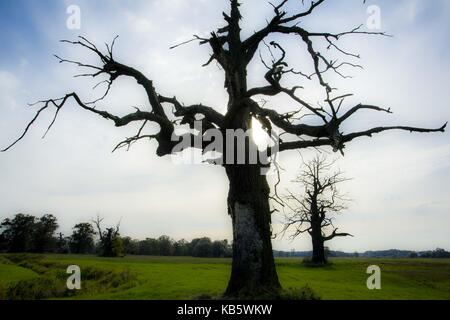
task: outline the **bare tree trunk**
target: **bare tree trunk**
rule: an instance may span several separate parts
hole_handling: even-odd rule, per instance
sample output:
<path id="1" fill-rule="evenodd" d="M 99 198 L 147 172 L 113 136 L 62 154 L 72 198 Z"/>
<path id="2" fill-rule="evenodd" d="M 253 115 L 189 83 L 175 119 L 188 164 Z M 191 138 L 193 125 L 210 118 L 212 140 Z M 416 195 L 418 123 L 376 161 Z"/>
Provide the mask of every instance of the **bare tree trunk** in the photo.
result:
<path id="1" fill-rule="evenodd" d="M 256 165 L 244 165 L 240 166 L 230 166 L 226 168 L 230 184 L 228 200 L 228 210 L 233 222 L 233 260 L 231 277 L 225 295 L 230 297 L 255 296 L 263 294 L 276 294 L 281 288 L 275 266 L 271 241 L 271 215 L 269 203 L 269 187 L 265 176 L 261 175 L 260 166 Z"/>
<path id="2" fill-rule="evenodd" d="M 313 252 L 312 256 L 312 260 L 311 262 L 315 264 L 326 264 L 327 260 L 325 254 L 324 240 L 319 229 L 319 234 L 315 233 L 313 234 L 312 238 Z"/>

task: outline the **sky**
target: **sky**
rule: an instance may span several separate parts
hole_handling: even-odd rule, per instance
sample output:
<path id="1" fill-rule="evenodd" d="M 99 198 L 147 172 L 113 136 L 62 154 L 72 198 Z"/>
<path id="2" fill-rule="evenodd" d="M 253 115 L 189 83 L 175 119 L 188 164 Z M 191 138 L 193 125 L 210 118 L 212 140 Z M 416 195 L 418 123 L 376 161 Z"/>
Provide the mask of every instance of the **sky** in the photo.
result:
<path id="1" fill-rule="evenodd" d="M 0 154 L 0 220 L 20 212 L 38 215 L 50 213 L 58 217 L 61 231 L 68 235 L 76 223 L 93 219 L 97 214 L 104 216 L 106 224 L 114 225 L 121 220 L 122 234 L 140 239 L 168 235 L 176 239 L 208 236 L 214 239 L 231 239 L 231 222 L 226 210 L 227 180 L 223 168 L 204 165 L 175 165 L 170 157 L 158 158 L 155 154 L 155 143 L 136 144 L 129 152 L 111 152 L 115 145 L 138 129 L 134 127 L 118 129 L 102 119 L 78 109 L 69 103 L 45 140 L 41 139 L 52 117 L 51 113 L 45 114 L 22 142 L 9 152 Z M 228 0 L 209 0 L 62 1 L 2 0 L 0 7 L 0 146 L 6 146 L 16 138 L 34 115 L 28 103 L 77 91 L 84 97 L 101 97 L 102 89 L 91 90 L 95 82 L 72 77 L 78 71 L 71 66 L 58 63 L 53 54 L 95 63 L 88 53 L 57 42 L 82 35 L 101 45 L 119 35 L 115 55 L 117 60 L 137 68 L 152 80 L 161 95 L 175 96 L 186 104 L 202 103 L 222 112 L 226 111 L 227 97 L 223 85 L 223 74 L 214 63 L 204 69 L 201 65 L 209 58 L 209 47 L 192 44 L 169 51 L 170 46 L 189 39 L 193 34 L 204 35 L 223 25 L 222 11 L 227 10 Z M 369 1 L 330 1 L 302 23 L 311 31 L 346 31 L 368 20 L 368 6 L 375 5 L 381 10 L 381 28 L 394 37 L 352 37 L 342 42 L 345 47 L 360 53 L 364 70 L 349 70 L 354 79 L 329 78 L 340 91 L 356 94 L 348 102 L 348 107 L 364 102 L 392 108 L 394 115 L 363 112 L 342 129 L 348 132 L 380 125 L 402 124 L 424 127 L 439 127 L 450 119 L 450 61 L 448 35 L 450 28 L 450 3 L 446 0 L 429 0 Z M 340 230 L 352 233 L 354 238 L 336 239 L 328 245 L 333 249 L 347 252 L 396 248 L 412 250 L 450 249 L 450 134 L 411 134 L 407 132 L 390 132 L 371 138 L 363 138 L 348 144 L 345 157 L 330 153 L 329 157 L 337 160 L 336 165 L 351 179 L 341 187 L 353 200 L 348 209 L 335 219 Z M 125 114 L 133 110 L 131 106 L 147 106 L 145 95 L 133 81 L 121 78 L 114 85 L 110 95 L 100 106 L 114 113 Z M 301 157 L 308 159 L 316 154 L 315 149 L 281 154 L 282 182 L 279 191 L 302 192 L 300 186 L 291 183 L 301 168 Z M 244 38 L 263 26 L 272 13 L 270 5 L 260 0 L 244 0 L 242 5 Z M 304 50 L 293 37 L 274 37 L 287 48 L 290 65 L 309 68 Z M 310 250 L 310 240 L 305 236 L 292 241 L 287 236 L 273 240 L 274 248 L 280 250 Z M 256 59 L 249 67 L 249 85 L 254 86 L 264 84 L 264 68 Z M 67 29 L 67 7 L 77 5 L 81 11 L 81 30 Z M 282 99 L 272 101 L 270 106 L 282 111 L 293 107 L 292 102 Z M 306 101 L 319 101 L 317 87 L 303 91 Z M 278 230 L 282 215 L 274 214 L 274 231 Z M 300 1 L 292 1 L 289 10 L 302 9 Z"/>

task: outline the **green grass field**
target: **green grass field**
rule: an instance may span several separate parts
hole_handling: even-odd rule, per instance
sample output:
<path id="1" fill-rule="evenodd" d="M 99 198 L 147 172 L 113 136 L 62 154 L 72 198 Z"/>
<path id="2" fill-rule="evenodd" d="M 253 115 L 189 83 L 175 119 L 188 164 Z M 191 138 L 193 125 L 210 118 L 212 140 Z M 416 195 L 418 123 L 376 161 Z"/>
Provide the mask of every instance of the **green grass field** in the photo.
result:
<path id="1" fill-rule="evenodd" d="M 222 259 L 208 259 L 165 257 L 131 257 L 111 259 L 91 256 L 57 255 L 35 256 L 20 256 L 0 255 L 0 299 L 10 298 L 13 292 L 16 299 L 23 298 L 106 299 L 195 299 L 203 295 L 218 296 L 224 291 L 230 272 L 230 260 Z M 302 265 L 298 259 L 277 259 L 278 272 L 284 288 L 300 288 L 308 286 L 322 299 L 450 299 L 450 260 L 404 259 L 332 259 L 333 264 L 324 268 L 313 268 Z M 82 272 L 82 290 L 76 293 L 64 291 L 67 275 L 64 270 L 70 265 L 80 265 Z M 379 265 L 382 271 L 382 290 L 367 290 L 366 283 L 367 277 L 366 270 L 369 265 Z"/>

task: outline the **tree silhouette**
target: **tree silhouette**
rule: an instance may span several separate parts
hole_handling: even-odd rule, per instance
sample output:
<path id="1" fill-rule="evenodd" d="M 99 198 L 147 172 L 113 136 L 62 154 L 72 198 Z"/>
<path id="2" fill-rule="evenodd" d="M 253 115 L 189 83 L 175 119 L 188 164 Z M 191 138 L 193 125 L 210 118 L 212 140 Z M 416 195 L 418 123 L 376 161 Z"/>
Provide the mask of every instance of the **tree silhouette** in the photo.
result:
<path id="1" fill-rule="evenodd" d="M 302 234 L 307 233 L 311 236 L 313 250 L 311 262 L 319 265 L 327 263 L 325 243 L 337 237 L 343 237 L 352 236 L 351 234 L 338 232 L 338 228 L 334 227 L 332 215 L 342 212 L 346 207 L 347 200 L 338 188 L 341 183 L 347 180 L 340 171 L 330 173 L 334 162 L 328 162 L 324 156 L 317 156 L 312 160 L 304 164 L 304 168 L 295 181 L 304 187 L 304 195 L 298 196 L 290 191 L 286 199 L 285 204 L 289 211 L 285 213 L 284 233 L 290 229 L 294 230 L 290 239 L 294 239 Z M 332 227 L 332 232 L 326 235 L 326 230 Z"/>
<path id="2" fill-rule="evenodd" d="M 0 229 L 2 230 L 2 235 L 5 240 L 7 244 L 8 252 L 15 253 L 30 252 L 34 249 L 33 242 L 33 237 L 36 224 L 36 217 L 30 215 L 22 214 L 17 214 L 11 219 L 7 218 L 2 221 L 0 225 Z"/>
<path id="3" fill-rule="evenodd" d="M 79 223 L 73 227 L 73 232 L 69 240 L 70 252 L 78 254 L 85 254 L 92 253 L 94 249 L 94 241 L 95 231 L 90 223 Z"/>
<path id="4" fill-rule="evenodd" d="M 226 130 L 251 130 L 253 119 L 259 120 L 266 129 L 276 128 L 292 138 L 285 141 L 279 141 L 279 152 L 331 145 L 334 151 L 344 151 L 345 144 L 357 138 L 370 136 L 389 130 L 404 130 L 412 132 L 444 132 L 446 125 L 433 129 L 400 126 L 377 127 L 358 132 L 344 133 L 340 127 L 360 111 L 373 111 L 391 113 L 391 109 L 365 104 L 346 106 L 346 99 L 352 94 L 340 94 L 325 78 L 329 72 L 344 77 L 343 68 L 360 66 L 347 60 L 359 58 L 339 45 L 340 38 L 362 35 L 386 35 L 385 33 L 364 31 L 362 26 L 340 33 L 318 32 L 306 29 L 301 22 L 311 16 L 326 1 L 318 0 L 307 5 L 297 1 L 297 12 L 288 12 L 286 7 L 289 0 L 284 0 L 273 6 L 273 14 L 265 26 L 247 38 L 242 40 L 240 23 L 242 19 L 239 0 L 229 0 L 230 12 L 224 14 L 225 26 L 214 31 L 207 37 L 196 36 L 190 41 L 209 46 L 212 55 L 204 67 L 216 61 L 225 75 L 225 85 L 228 95 L 228 107 L 225 115 L 212 108 L 199 104 L 185 106 L 177 98 L 162 95 L 155 87 L 152 80 L 136 69 L 118 61 L 114 54 L 115 39 L 104 51 L 84 37 L 71 41 L 63 40 L 66 44 L 83 47 L 99 59 L 99 64 L 95 65 L 57 57 L 59 62 L 75 65 L 91 71 L 77 77 L 102 78 L 107 87 L 103 96 L 93 101 L 84 100 L 74 91 L 59 98 L 44 100 L 36 103 L 41 106 L 20 137 L 4 151 L 8 150 L 22 139 L 44 111 L 54 108 L 55 113 L 47 131 L 51 129 L 64 106 L 72 100 L 82 109 L 111 121 L 117 127 L 123 127 L 133 123 L 142 123 L 141 127 L 137 134 L 119 143 L 116 148 L 129 147 L 137 141 L 153 139 L 159 143 L 155 153 L 161 157 L 192 148 L 209 151 L 208 145 L 192 143 L 176 148 L 181 137 L 191 142 L 203 137 L 209 129 L 216 129 L 224 134 Z M 268 165 L 260 157 L 256 164 L 249 162 L 246 156 L 254 146 L 254 141 L 247 141 L 244 151 L 246 161 L 242 164 L 230 163 L 222 164 L 229 180 L 228 211 L 233 221 L 233 260 L 231 277 L 226 292 L 226 296 L 278 292 L 280 286 L 274 263 L 271 240 L 271 227 L 270 188 L 266 178 L 260 170 Z M 115 81 L 121 77 L 128 77 L 135 80 L 146 93 L 148 104 L 145 110 L 138 109 L 123 116 L 115 115 L 97 106 L 109 93 Z M 310 74 L 289 67 L 285 60 L 286 52 L 281 45 L 274 41 L 267 43 L 274 34 L 289 36 L 305 48 L 308 58 L 304 63 L 309 63 L 314 72 Z M 307 82 L 316 83 L 323 90 L 325 106 L 311 105 L 299 92 L 301 86 L 289 88 L 282 85 L 282 80 L 286 74 L 295 75 Z M 273 54 L 269 62 L 260 55 L 262 62 L 267 69 L 265 76 L 267 86 L 248 88 L 247 70 L 257 53 L 265 44 Z M 282 114 L 257 103 L 255 97 L 263 95 L 267 97 L 285 95 L 298 105 L 298 109 L 288 113 Z M 341 63 L 328 57 L 317 49 L 323 44 L 345 59 Z M 196 120 L 202 124 L 202 130 L 193 130 L 181 136 L 174 129 L 188 126 L 194 129 Z M 159 125 L 160 129 L 157 134 L 145 134 L 145 128 L 151 123 Z M 223 158 L 234 158 L 224 147 Z M 223 140 L 224 145 L 231 145 L 235 137 Z M 311 115 L 309 124 L 302 116 L 306 113 Z"/>
<path id="5" fill-rule="evenodd" d="M 37 220 L 35 224 L 33 235 L 33 247 L 35 252 L 40 253 L 50 252 L 54 250 L 56 243 L 56 239 L 54 235 L 59 226 L 56 217 L 50 214 L 46 214 Z"/>
<path id="6" fill-rule="evenodd" d="M 93 221 L 98 231 L 99 239 L 99 248 L 100 250 L 99 255 L 103 257 L 124 257 L 124 247 L 122 239 L 120 236 L 120 221 L 116 227 L 105 228 L 105 230 L 103 230 L 101 225 L 104 219 L 99 216 Z"/>
<path id="7" fill-rule="evenodd" d="M 20 214 L 16 214 L 12 219 L 6 218 L 0 224 L 0 251 L 4 250 L 15 253 L 29 252 L 40 253 L 53 252 L 55 248 L 56 244 L 55 232 L 59 226 L 56 217 L 50 214 L 46 214 L 38 218 L 32 215 Z"/>

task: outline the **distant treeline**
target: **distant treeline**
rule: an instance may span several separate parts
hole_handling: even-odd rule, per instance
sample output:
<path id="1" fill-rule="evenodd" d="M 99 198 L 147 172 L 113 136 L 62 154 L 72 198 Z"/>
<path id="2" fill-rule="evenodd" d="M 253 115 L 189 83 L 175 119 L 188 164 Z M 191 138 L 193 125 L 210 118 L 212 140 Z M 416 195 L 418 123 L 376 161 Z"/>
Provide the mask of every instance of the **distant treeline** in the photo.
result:
<path id="1" fill-rule="evenodd" d="M 178 241 L 176 241 L 167 236 L 162 236 L 156 239 L 148 238 L 145 240 L 134 240 L 128 237 L 122 238 L 126 254 L 135 255 L 173 256 L 213 257 L 232 257 L 232 249 L 227 240 L 217 241 L 212 241 L 210 238 L 206 237 L 194 239 L 189 242 L 183 239 Z"/>
<path id="2" fill-rule="evenodd" d="M 182 240 L 176 241 L 166 235 L 158 238 L 148 238 L 144 240 L 137 240 L 124 236 L 120 236 L 119 227 L 102 229 L 100 225 L 101 220 L 79 223 L 73 227 L 71 235 L 67 236 L 57 232 L 59 227 L 57 218 L 49 214 L 39 217 L 23 214 L 18 214 L 10 219 L 4 219 L 0 224 L 0 252 L 21 253 L 96 254 L 102 256 L 147 255 L 154 256 L 182 256 L 205 257 L 232 257 L 232 248 L 227 240 L 214 241 L 206 237 L 194 239 L 190 241 Z M 399 250 L 369 251 L 362 253 L 347 253 L 339 251 L 332 251 L 327 248 L 326 253 L 328 257 L 394 258 L 450 258 L 450 252 L 439 248 L 433 251 L 425 251 L 419 252 Z M 311 251 L 274 251 L 275 257 L 311 257 Z"/>
<path id="3" fill-rule="evenodd" d="M 450 258 L 450 252 L 440 248 L 438 248 L 432 251 L 422 251 L 418 252 L 414 251 L 391 249 L 392 250 L 369 251 L 362 253 L 355 252 L 353 253 L 349 253 L 338 251 L 327 251 L 328 257 L 350 257 L 373 258 Z M 293 251 L 289 252 L 281 251 L 274 251 L 274 255 L 277 257 L 310 257 L 312 253 L 311 251 Z"/>
<path id="4" fill-rule="evenodd" d="M 72 229 L 72 235 L 66 236 L 57 232 L 59 225 L 56 217 L 48 214 L 39 218 L 31 215 L 17 214 L 11 219 L 4 219 L 0 224 L 0 252 L 23 253 L 97 254 L 103 256 L 145 255 L 164 256 L 224 257 L 231 257 L 232 253 L 231 247 L 227 240 L 213 241 L 208 237 L 194 239 L 190 241 L 182 240 L 176 241 L 167 236 L 162 236 L 158 238 L 148 238 L 144 240 L 135 240 L 129 237 L 124 237 L 119 234 L 119 226 L 112 228 L 106 228 L 104 232 L 100 226 L 100 220 L 76 224 Z"/>

